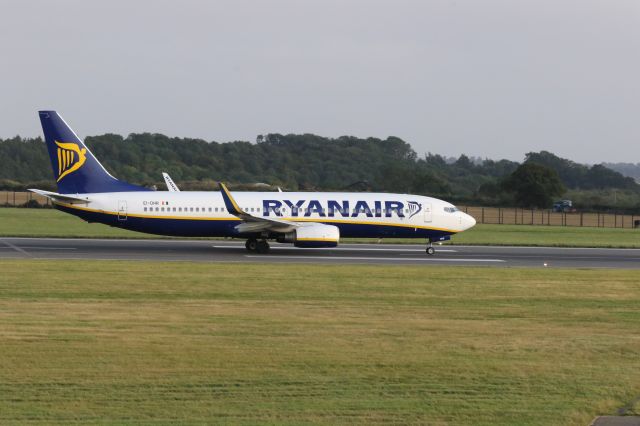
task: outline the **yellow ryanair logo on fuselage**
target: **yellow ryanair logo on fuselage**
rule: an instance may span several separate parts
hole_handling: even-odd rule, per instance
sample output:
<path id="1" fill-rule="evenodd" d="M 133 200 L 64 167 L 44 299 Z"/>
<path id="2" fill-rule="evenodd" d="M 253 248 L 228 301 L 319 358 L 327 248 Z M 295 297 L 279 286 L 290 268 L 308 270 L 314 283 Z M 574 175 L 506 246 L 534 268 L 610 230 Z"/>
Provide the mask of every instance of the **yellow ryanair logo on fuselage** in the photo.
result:
<path id="1" fill-rule="evenodd" d="M 55 142 L 58 147 L 57 149 L 58 169 L 58 174 L 57 183 L 66 176 L 82 167 L 86 160 L 86 148 L 80 148 L 78 144 L 74 143 L 67 143 L 56 141 Z"/>

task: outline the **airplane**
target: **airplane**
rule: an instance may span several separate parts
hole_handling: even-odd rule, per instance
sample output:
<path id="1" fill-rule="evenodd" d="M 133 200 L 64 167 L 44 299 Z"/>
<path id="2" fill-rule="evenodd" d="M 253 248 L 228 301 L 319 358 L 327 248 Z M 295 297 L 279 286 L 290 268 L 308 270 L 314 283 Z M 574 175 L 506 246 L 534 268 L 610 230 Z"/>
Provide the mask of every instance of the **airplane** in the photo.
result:
<path id="1" fill-rule="evenodd" d="M 419 195 L 385 193 L 314 192 L 231 192 L 223 182 L 219 183 L 220 191 L 180 191 L 167 174 L 163 175 L 170 191 L 159 191 L 118 180 L 110 174 L 56 111 L 38 111 L 58 191 L 29 190 L 49 198 L 57 209 L 85 220 L 139 232 L 169 236 L 192 237 L 229 237 L 246 239 L 246 250 L 266 254 L 269 250 L 269 241 L 288 243 L 301 248 L 329 248 L 338 246 L 340 238 L 407 238 L 426 239 L 426 254 L 434 255 L 433 243 L 449 240 L 451 236 L 475 226 L 476 220 L 446 201 Z"/>

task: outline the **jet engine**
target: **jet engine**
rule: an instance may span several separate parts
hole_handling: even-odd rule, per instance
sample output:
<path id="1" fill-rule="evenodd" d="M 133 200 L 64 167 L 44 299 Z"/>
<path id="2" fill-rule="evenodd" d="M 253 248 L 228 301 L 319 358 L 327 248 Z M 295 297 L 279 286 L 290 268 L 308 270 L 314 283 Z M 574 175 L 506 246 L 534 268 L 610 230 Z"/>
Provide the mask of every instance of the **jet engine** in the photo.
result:
<path id="1" fill-rule="evenodd" d="M 335 226 L 316 223 L 311 223 L 299 226 L 292 231 L 284 234 L 276 240 L 279 242 L 284 243 L 293 243 L 295 247 L 306 248 L 335 247 L 338 245 L 339 237 L 339 229 Z"/>

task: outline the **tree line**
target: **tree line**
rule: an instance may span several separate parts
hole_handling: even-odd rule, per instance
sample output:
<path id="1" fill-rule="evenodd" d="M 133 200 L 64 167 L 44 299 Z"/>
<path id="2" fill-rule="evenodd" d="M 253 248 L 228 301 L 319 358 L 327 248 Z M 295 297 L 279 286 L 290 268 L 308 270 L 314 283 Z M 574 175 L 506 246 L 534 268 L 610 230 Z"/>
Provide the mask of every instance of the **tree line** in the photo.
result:
<path id="1" fill-rule="evenodd" d="M 464 155 L 454 160 L 430 153 L 420 156 L 402 139 L 393 136 L 385 139 L 351 137 L 327 138 L 311 134 L 271 134 L 258 136 L 255 143 L 244 141 L 222 143 L 186 138 L 173 138 L 160 134 L 143 133 L 126 136 L 114 134 L 86 137 L 85 143 L 112 174 L 120 179 L 147 186 L 164 187 L 161 172 L 166 171 L 184 189 L 217 189 L 215 182 L 221 180 L 246 187 L 259 183 L 290 190 L 343 190 L 396 192 L 429 195 L 464 204 L 547 207 L 552 197 L 571 196 L 586 208 L 640 207 L 640 186 L 632 179 L 601 165 L 588 166 L 558 157 L 548 152 L 528 153 L 522 164 L 510 160 L 472 159 Z M 0 190 L 15 190 L 33 186 L 55 189 L 49 158 L 41 138 L 28 139 L 16 137 L 0 141 Z M 615 193 L 616 207 L 610 199 L 611 190 Z M 539 193 L 539 197 L 527 197 L 526 193 Z M 533 188 L 537 181 L 542 188 Z"/>

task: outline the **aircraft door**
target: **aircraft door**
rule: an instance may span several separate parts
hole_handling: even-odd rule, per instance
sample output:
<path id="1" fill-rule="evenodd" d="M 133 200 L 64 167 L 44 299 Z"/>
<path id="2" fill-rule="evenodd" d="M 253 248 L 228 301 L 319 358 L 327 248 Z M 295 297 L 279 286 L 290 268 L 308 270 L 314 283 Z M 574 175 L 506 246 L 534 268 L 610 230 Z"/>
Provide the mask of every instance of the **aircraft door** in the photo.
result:
<path id="1" fill-rule="evenodd" d="M 425 203 L 423 210 L 424 218 L 424 222 L 428 223 L 432 222 L 432 207 L 430 203 Z"/>
<path id="2" fill-rule="evenodd" d="M 126 221 L 127 219 L 127 204 L 126 200 L 119 200 L 118 203 L 118 220 L 121 221 Z"/>

